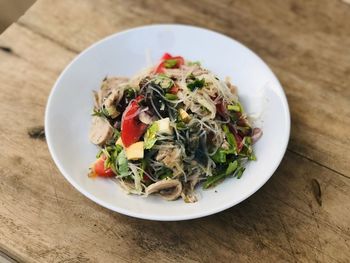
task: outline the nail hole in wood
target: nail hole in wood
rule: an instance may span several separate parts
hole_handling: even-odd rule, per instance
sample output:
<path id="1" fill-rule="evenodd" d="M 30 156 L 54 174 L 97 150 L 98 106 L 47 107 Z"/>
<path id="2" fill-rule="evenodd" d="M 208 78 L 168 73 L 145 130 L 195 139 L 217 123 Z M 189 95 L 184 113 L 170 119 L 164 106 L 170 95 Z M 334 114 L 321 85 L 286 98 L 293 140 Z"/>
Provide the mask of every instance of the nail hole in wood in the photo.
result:
<path id="1" fill-rule="evenodd" d="M 4 46 L 0 46 L 0 50 L 1 50 L 8 53 L 12 53 L 13 52 L 11 48 L 9 47 Z"/>
<path id="2" fill-rule="evenodd" d="M 321 188 L 319 183 L 316 179 L 312 179 L 311 182 L 312 189 L 314 196 L 316 200 L 320 207 L 321 205 L 322 207 L 322 195 Z"/>
<path id="3" fill-rule="evenodd" d="M 29 128 L 27 132 L 30 138 L 37 139 L 39 139 L 44 140 L 45 138 L 45 133 L 44 126 L 37 126 Z"/>

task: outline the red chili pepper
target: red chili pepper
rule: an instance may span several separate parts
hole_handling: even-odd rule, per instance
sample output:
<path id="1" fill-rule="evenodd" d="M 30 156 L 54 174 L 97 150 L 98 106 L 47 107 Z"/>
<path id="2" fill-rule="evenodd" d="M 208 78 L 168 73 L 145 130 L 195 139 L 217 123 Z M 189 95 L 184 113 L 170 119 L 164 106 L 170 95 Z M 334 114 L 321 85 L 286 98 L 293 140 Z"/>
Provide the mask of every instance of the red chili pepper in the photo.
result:
<path id="1" fill-rule="evenodd" d="M 172 67 L 170 68 L 178 68 L 182 65 L 184 65 L 184 61 L 183 57 L 179 56 L 174 56 L 174 57 L 170 54 L 168 53 L 166 53 L 162 56 L 160 64 L 156 67 L 155 72 L 156 73 L 164 73 L 165 71 L 165 64 L 167 60 L 176 60 L 176 64 Z"/>
<path id="2" fill-rule="evenodd" d="M 115 175 L 115 174 L 111 168 L 105 168 L 105 162 L 106 158 L 103 154 L 99 159 L 98 158 L 94 164 L 93 169 L 97 176 L 104 177 L 111 177 Z"/>
<path id="3" fill-rule="evenodd" d="M 138 103 L 143 99 L 143 96 L 138 96 L 136 99 L 131 101 L 128 106 L 125 110 L 122 117 L 121 130 L 121 138 L 123 143 L 125 147 L 127 147 L 134 143 L 138 141 L 143 134 L 147 128 L 147 125 L 139 121 L 138 116 L 138 111 L 140 107 Z"/>

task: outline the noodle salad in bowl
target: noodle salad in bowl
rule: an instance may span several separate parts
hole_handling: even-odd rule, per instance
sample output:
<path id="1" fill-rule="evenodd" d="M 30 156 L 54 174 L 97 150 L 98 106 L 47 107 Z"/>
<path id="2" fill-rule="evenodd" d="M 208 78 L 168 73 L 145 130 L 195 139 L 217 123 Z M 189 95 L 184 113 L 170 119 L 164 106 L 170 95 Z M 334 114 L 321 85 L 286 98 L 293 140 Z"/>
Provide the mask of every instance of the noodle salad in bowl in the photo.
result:
<path id="1" fill-rule="evenodd" d="M 221 80 L 213 73 L 201 66 L 200 62 L 186 60 L 181 56 L 173 56 L 166 52 L 157 64 L 143 70 L 138 74 L 130 78 L 112 76 L 104 78 L 99 90 L 94 92 L 94 101 L 92 122 L 89 135 L 90 141 L 100 147 L 96 160 L 90 167 L 89 176 L 115 179 L 127 193 L 142 195 L 158 194 L 163 198 L 170 201 L 180 198 L 191 203 L 198 201 L 195 189 L 199 184 L 205 189 L 214 187 L 228 177 L 242 178 L 247 162 L 256 160 L 252 146 L 262 135 L 262 129 L 252 126 L 239 100 L 236 87 L 227 79 Z"/>

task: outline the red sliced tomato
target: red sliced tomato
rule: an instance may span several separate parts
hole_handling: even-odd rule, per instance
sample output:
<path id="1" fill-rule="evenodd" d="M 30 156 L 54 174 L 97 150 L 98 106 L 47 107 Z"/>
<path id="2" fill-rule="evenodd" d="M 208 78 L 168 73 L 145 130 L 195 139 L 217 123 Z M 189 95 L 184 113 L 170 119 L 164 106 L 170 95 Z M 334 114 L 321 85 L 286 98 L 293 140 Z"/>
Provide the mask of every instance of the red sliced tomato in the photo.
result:
<path id="1" fill-rule="evenodd" d="M 177 63 L 170 68 L 178 68 L 182 65 L 184 65 L 184 61 L 183 57 L 179 56 L 174 56 L 174 57 L 168 53 L 166 53 L 162 56 L 160 64 L 156 67 L 155 72 L 156 73 L 164 73 L 166 68 L 165 66 L 168 60 L 175 60 L 176 62 Z"/>
<path id="2" fill-rule="evenodd" d="M 138 116 L 138 112 L 140 107 L 138 103 L 143 99 L 143 96 L 138 96 L 136 99 L 131 101 L 125 110 L 122 117 L 121 130 L 121 138 L 123 143 L 125 147 L 127 147 L 134 143 L 138 141 L 143 134 L 147 128 L 147 125 L 139 121 Z"/>
<path id="3" fill-rule="evenodd" d="M 178 90 L 179 92 L 179 87 L 177 85 L 173 85 L 170 89 L 169 92 L 172 94 L 177 94 Z"/>
<path id="4" fill-rule="evenodd" d="M 106 177 L 111 177 L 115 175 L 115 174 L 111 168 L 105 168 L 105 162 L 106 158 L 103 154 L 99 159 L 96 160 L 93 167 L 94 171 L 97 175 L 97 176 Z"/>

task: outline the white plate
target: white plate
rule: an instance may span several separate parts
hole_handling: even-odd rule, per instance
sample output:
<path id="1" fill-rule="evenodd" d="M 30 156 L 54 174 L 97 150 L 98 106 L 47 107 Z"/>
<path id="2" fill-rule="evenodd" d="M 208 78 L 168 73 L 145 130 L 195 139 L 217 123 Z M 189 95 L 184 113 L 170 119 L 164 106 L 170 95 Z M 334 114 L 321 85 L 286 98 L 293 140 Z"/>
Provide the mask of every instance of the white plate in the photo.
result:
<path id="1" fill-rule="evenodd" d="M 260 188 L 273 174 L 283 157 L 288 143 L 290 131 L 290 116 L 287 101 L 281 85 L 267 65 L 254 53 L 238 42 L 219 33 L 196 27 L 180 25 L 153 25 L 133 29 L 110 36 L 91 46 L 74 59 L 62 73 L 56 82 L 48 100 L 45 119 L 45 129 L 48 146 L 54 161 L 65 178 L 79 191 L 87 197 L 99 204 L 114 211 L 134 217 L 156 220 L 181 220 L 197 218 L 216 213 L 233 206 L 247 198 Z M 213 189 L 203 191 L 198 186 L 199 201 L 192 204 L 184 203 L 182 199 L 172 202 L 165 201 L 157 196 L 143 197 L 125 194 L 119 186 L 111 180 L 101 179 L 91 179 L 87 177 L 88 168 L 93 161 L 98 150 L 88 139 L 92 108 L 93 104 L 92 91 L 98 89 L 104 76 L 131 76 L 149 64 L 147 56 L 155 63 L 164 52 L 183 56 L 189 60 L 200 61 L 204 67 L 208 68 L 222 78 L 229 76 L 238 88 L 240 97 L 247 112 L 257 114 L 259 118 L 256 124 L 263 129 L 264 134 L 254 148 L 258 161 L 250 163 L 241 179 L 228 179 Z"/>

